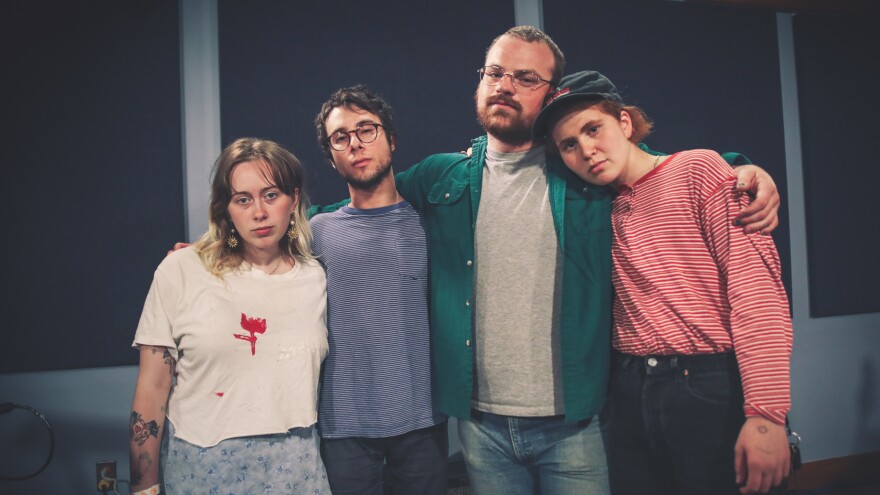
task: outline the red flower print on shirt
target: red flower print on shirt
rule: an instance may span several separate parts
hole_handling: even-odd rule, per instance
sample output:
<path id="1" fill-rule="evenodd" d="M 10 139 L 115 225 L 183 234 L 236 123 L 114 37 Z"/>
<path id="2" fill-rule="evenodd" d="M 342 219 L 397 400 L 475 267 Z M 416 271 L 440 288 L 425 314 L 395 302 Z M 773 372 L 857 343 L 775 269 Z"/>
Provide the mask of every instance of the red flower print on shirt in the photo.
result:
<path id="1" fill-rule="evenodd" d="M 239 334 L 232 334 L 235 338 L 247 341 L 251 343 L 251 351 L 252 355 L 255 355 L 255 346 L 257 338 L 257 334 L 262 334 L 266 332 L 266 320 L 259 318 L 249 318 L 243 313 L 241 313 L 241 320 L 240 324 L 243 329 L 247 331 L 251 335 Z"/>

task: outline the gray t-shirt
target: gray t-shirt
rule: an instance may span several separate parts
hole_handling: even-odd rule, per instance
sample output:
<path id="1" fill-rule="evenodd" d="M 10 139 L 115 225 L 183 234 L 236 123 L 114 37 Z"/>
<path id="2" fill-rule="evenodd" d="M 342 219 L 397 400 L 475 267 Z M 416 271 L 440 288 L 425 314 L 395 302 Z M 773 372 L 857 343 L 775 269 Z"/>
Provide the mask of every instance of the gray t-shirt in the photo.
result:
<path id="1" fill-rule="evenodd" d="M 476 367 L 474 408 L 499 415 L 536 417 L 564 414 L 561 378 L 559 311 L 562 258 L 553 224 L 545 169 L 545 148 L 539 147 L 525 152 L 511 153 L 488 153 L 483 173 L 483 183 L 475 234 L 476 263 L 475 282 L 475 305 Z"/>

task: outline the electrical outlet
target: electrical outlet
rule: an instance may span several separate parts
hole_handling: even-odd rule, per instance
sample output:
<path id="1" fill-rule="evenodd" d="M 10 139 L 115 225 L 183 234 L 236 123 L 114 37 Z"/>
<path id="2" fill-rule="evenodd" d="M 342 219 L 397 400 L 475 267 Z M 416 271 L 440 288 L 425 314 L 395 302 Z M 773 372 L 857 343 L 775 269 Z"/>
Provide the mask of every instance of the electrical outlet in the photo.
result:
<path id="1" fill-rule="evenodd" d="M 101 492 L 106 492 L 114 488 L 114 483 L 117 477 L 117 466 L 115 460 L 110 460 L 106 461 L 98 461 L 96 464 L 96 482 L 97 490 Z"/>

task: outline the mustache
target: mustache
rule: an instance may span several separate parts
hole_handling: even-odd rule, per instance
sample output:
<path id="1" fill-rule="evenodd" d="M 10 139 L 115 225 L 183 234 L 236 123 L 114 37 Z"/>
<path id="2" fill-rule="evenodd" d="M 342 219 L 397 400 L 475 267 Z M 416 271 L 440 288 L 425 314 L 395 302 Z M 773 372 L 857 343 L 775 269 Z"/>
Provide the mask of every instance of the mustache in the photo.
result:
<path id="1" fill-rule="evenodd" d="M 503 103 L 512 107 L 517 110 L 521 110 L 522 108 L 520 104 L 512 99 L 511 97 L 503 94 L 499 94 L 487 98 L 486 102 L 487 106 L 498 103 Z"/>

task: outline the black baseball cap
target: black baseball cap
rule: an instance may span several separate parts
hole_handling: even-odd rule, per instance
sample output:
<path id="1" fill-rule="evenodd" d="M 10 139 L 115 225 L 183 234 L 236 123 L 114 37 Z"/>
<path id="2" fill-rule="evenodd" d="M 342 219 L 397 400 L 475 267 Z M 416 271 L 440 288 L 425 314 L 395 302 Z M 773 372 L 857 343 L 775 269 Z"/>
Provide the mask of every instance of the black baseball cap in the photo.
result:
<path id="1" fill-rule="evenodd" d="M 610 80 L 598 72 L 594 71 L 581 71 L 562 77 L 555 90 L 545 98 L 544 106 L 533 124 L 532 135 L 535 139 L 543 138 L 546 133 L 545 124 L 550 114 L 564 103 L 569 104 L 574 101 L 586 99 L 606 99 L 620 101 L 621 99 L 615 86 Z"/>

